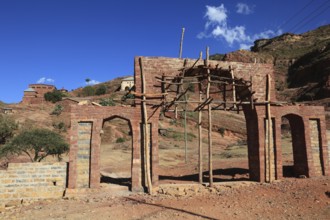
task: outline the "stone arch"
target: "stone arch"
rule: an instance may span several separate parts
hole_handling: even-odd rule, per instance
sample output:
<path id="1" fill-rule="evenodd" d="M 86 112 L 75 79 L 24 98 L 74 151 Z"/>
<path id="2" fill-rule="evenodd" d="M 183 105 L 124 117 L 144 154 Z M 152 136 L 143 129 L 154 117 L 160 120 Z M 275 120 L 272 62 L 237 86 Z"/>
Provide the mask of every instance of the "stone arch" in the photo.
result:
<path id="1" fill-rule="evenodd" d="M 131 178 L 131 187 L 132 191 L 141 191 L 142 189 L 140 173 L 141 173 L 141 155 L 139 142 L 140 138 L 139 123 L 140 122 L 138 109 L 133 107 L 128 107 L 116 106 L 112 107 L 78 106 L 72 106 L 71 113 L 71 142 L 69 170 L 68 188 L 98 188 L 100 183 L 100 156 L 101 132 L 104 120 L 110 120 L 117 117 L 128 121 L 131 129 L 132 137 L 132 155 Z"/>

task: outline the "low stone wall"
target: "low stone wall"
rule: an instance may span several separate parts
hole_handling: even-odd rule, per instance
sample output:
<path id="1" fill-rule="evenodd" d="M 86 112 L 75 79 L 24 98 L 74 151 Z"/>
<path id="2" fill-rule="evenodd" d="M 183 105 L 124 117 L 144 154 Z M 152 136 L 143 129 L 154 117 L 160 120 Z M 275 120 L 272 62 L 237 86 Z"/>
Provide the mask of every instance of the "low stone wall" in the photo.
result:
<path id="1" fill-rule="evenodd" d="M 58 162 L 54 163 L 9 163 L 7 170 L 0 170 L 0 205 L 4 205 L 8 203 L 13 201 L 32 200 L 37 199 L 56 198 L 60 198 L 62 197 L 66 187 L 67 171 L 67 162 Z"/>

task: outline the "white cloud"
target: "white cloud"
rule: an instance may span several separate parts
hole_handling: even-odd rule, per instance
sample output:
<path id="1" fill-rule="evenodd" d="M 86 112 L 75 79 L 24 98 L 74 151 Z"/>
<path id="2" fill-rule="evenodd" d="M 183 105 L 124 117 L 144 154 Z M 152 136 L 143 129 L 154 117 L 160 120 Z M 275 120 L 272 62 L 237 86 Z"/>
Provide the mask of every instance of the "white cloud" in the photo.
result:
<path id="1" fill-rule="evenodd" d="M 235 44 L 239 45 L 241 49 L 248 49 L 252 45 L 255 40 L 262 38 L 269 38 L 281 34 L 282 32 L 281 30 L 275 31 L 271 30 L 267 30 L 256 34 L 250 35 L 246 33 L 246 27 L 243 25 L 239 25 L 232 27 L 228 26 L 227 22 L 228 16 L 228 12 L 222 3 L 219 7 L 211 6 L 206 6 L 206 12 L 204 17 L 207 19 L 204 31 L 199 33 L 196 37 L 200 39 L 212 37 L 218 39 L 224 39 L 231 47 Z"/>
<path id="2" fill-rule="evenodd" d="M 50 78 L 43 77 L 41 78 L 38 80 L 37 79 L 37 83 L 54 83 L 55 80 L 54 80 Z"/>
<path id="3" fill-rule="evenodd" d="M 101 83 L 99 81 L 95 80 L 91 80 L 88 82 L 84 82 L 88 85 L 95 85 Z"/>
<path id="4" fill-rule="evenodd" d="M 237 8 L 236 12 L 239 14 L 241 14 L 248 15 L 253 13 L 254 12 L 253 9 L 254 11 L 254 6 L 250 6 L 244 3 L 237 3 L 236 8 Z"/>
<path id="5" fill-rule="evenodd" d="M 243 43 L 239 45 L 239 49 L 247 50 L 251 50 L 249 49 L 254 45 L 250 44 L 245 44 Z"/>
<path id="6" fill-rule="evenodd" d="M 214 24 L 219 24 L 226 25 L 227 15 L 227 11 L 222 3 L 219 7 L 210 6 L 206 6 L 207 10 L 207 11 L 204 17 L 205 17 L 209 20 L 208 21 L 205 26 L 207 29 L 209 25 Z"/>

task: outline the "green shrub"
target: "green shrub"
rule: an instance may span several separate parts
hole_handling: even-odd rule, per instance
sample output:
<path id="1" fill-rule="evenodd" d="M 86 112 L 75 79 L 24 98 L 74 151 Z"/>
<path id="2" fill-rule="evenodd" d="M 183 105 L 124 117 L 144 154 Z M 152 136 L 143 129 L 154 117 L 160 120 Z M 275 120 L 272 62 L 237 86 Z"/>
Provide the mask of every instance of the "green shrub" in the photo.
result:
<path id="1" fill-rule="evenodd" d="M 60 105 L 56 105 L 51 113 L 51 115 L 57 115 L 57 116 L 61 114 L 64 108 L 62 108 L 64 107 Z"/>
<path id="2" fill-rule="evenodd" d="M 223 137 L 226 129 L 222 127 L 221 126 L 218 130 L 222 137 Z"/>
<path id="3" fill-rule="evenodd" d="M 49 102 L 55 103 L 62 100 L 62 97 L 66 96 L 60 91 L 55 89 L 56 90 L 51 91 L 53 92 L 48 92 L 44 94 L 44 97 L 46 101 L 51 101 Z"/>
<path id="4" fill-rule="evenodd" d="M 120 137 L 116 139 L 116 143 L 122 143 L 126 141 L 123 137 Z"/>
<path id="5" fill-rule="evenodd" d="M 107 98 L 105 99 L 101 99 L 99 103 L 100 105 L 105 106 L 115 106 L 115 103 L 113 99 L 111 98 Z"/>
<path id="6" fill-rule="evenodd" d="M 96 89 L 95 94 L 98 95 L 102 95 L 106 94 L 107 88 L 105 85 L 101 85 Z"/>
<path id="7" fill-rule="evenodd" d="M 91 86 L 87 86 L 83 88 L 82 91 L 82 95 L 86 97 L 87 96 L 93 96 L 95 93 L 95 88 Z"/>

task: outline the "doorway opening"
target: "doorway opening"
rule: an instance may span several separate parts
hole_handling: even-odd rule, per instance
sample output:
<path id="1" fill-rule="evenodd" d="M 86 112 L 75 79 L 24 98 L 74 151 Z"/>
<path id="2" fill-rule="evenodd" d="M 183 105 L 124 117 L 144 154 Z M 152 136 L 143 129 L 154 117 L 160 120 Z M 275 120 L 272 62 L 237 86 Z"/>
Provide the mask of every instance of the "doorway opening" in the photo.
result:
<path id="1" fill-rule="evenodd" d="M 131 181 L 132 141 L 132 131 L 131 126 L 129 121 L 120 117 L 115 116 L 108 119 L 104 120 L 103 125 L 103 131 L 101 136 L 100 159 L 100 172 L 101 176 L 100 181 L 102 187 L 107 187 L 117 185 L 125 187 L 131 188 Z"/>

